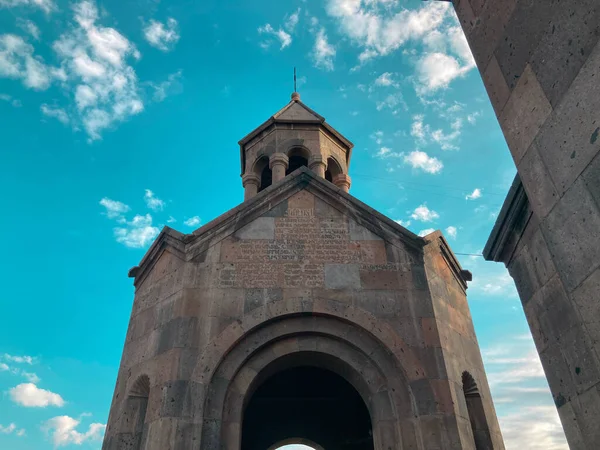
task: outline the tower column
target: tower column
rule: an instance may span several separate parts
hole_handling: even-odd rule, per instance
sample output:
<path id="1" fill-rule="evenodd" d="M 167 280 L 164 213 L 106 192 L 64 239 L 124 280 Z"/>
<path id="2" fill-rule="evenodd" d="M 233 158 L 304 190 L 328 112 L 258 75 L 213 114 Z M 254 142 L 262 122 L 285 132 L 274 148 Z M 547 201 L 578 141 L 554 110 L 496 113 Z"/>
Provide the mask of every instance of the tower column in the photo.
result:
<path id="1" fill-rule="evenodd" d="M 257 174 L 250 173 L 242 176 L 242 181 L 244 189 L 245 189 L 244 194 L 244 200 L 247 200 L 253 197 L 257 194 L 260 183 L 260 179 Z"/>
<path id="2" fill-rule="evenodd" d="M 348 175 L 344 174 L 340 174 L 336 176 L 335 176 L 332 181 L 337 187 L 341 189 L 345 192 L 349 192 L 349 190 L 351 183 L 351 179 Z"/>
<path id="3" fill-rule="evenodd" d="M 280 153 L 276 153 L 270 156 L 269 163 L 269 167 L 272 171 L 272 180 L 273 184 L 279 182 L 285 177 L 285 173 L 289 165 L 289 159 L 286 154 Z"/>
<path id="4" fill-rule="evenodd" d="M 314 155 L 310 157 L 308 167 L 309 165 L 309 169 L 316 173 L 319 177 L 325 178 L 326 163 L 322 155 Z"/>

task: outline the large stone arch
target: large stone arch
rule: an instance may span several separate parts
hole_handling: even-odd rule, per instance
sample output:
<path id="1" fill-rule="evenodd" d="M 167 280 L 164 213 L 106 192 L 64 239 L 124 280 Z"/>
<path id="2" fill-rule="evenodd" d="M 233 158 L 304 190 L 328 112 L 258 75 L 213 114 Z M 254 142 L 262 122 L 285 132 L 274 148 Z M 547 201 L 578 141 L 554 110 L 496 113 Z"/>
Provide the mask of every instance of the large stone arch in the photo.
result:
<path id="1" fill-rule="evenodd" d="M 202 450 L 217 448 L 239 449 L 243 406 L 256 387 L 277 368 L 292 366 L 300 361 L 333 371 L 344 378 L 356 389 L 368 408 L 373 425 L 373 436 L 376 449 L 412 449 L 423 448 L 417 417 L 417 407 L 405 372 L 390 349 L 364 328 L 343 318 L 330 315 L 312 315 L 297 313 L 285 315 L 266 321 L 238 337 L 219 362 L 211 375 L 205 378 L 206 396 L 203 412 Z M 225 330 L 221 337 L 233 335 Z"/>

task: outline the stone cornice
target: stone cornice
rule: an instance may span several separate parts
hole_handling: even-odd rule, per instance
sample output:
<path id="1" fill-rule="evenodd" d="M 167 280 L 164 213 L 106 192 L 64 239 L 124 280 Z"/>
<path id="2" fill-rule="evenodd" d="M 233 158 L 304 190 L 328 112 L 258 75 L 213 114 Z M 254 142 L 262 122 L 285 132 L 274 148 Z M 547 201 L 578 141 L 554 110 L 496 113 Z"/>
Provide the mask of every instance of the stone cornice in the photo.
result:
<path id="1" fill-rule="evenodd" d="M 511 242 L 514 246 L 519 239 L 514 239 L 514 234 L 518 233 L 519 237 L 523 230 L 523 223 L 528 219 L 524 216 L 531 214 L 529 207 L 528 199 L 518 174 L 517 174 L 510 188 L 497 219 L 486 244 L 483 251 L 483 255 L 486 260 L 491 261 L 508 263 L 509 255 L 507 258 L 507 245 Z"/>
<path id="2" fill-rule="evenodd" d="M 435 244 L 439 250 L 439 251 L 458 283 L 465 293 L 468 287 L 467 281 L 472 281 L 472 275 L 470 271 L 462 269 L 462 268 L 458 260 L 452 251 L 448 243 L 440 231 L 438 230 L 430 234 L 425 237 L 425 240 L 431 244 Z"/>

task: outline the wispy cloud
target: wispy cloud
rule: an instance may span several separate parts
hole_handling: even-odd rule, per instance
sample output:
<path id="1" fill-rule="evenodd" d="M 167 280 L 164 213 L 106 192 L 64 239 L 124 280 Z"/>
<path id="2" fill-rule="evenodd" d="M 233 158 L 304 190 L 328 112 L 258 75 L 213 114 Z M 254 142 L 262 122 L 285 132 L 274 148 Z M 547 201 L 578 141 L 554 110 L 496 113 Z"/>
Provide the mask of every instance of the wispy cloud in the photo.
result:
<path id="1" fill-rule="evenodd" d="M 384 72 L 379 76 L 375 79 L 374 84 L 376 86 L 388 87 L 390 86 L 397 87 L 398 85 L 397 81 L 394 78 L 394 74 L 393 74 L 389 72 Z"/>
<path id="2" fill-rule="evenodd" d="M 20 364 L 26 364 L 31 365 L 35 363 L 36 362 L 36 358 L 31 356 L 24 355 L 20 356 L 7 354 L 5 352 L 4 357 L 7 361 L 9 361 L 14 362 Z"/>
<path id="3" fill-rule="evenodd" d="M 328 42 L 328 38 L 324 28 L 322 28 L 316 33 L 315 42 L 313 47 L 312 56 L 313 60 L 316 67 L 329 71 L 334 70 L 334 61 L 336 54 L 336 48 Z"/>
<path id="4" fill-rule="evenodd" d="M 17 108 L 22 106 L 22 104 L 20 100 L 12 97 L 11 95 L 5 94 L 0 94 L 0 101 L 4 101 L 10 103 L 13 107 L 17 107 Z"/>
<path id="5" fill-rule="evenodd" d="M 5 426 L 4 427 L 1 423 L 0 426 L 0 433 L 5 434 L 13 434 L 13 433 L 17 436 L 21 437 L 25 435 L 25 429 L 21 428 L 21 429 L 18 428 L 15 423 L 10 423 L 9 425 Z"/>
<path id="6" fill-rule="evenodd" d="M 456 239 L 457 235 L 457 228 L 453 226 L 448 226 L 446 229 L 446 231 L 447 235 L 454 239 Z"/>
<path id="7" fill-rule="evenodd" d="M 181 82 L 182 76 L 182 71 L 180 70 L 168 75 L 167 79 L 159 83 L 150 82 L 148 84 L 153 91 L 153 101 L 160 102 L 166 99 L 168 96 L 180 93 L 183 89 L 183 86 Z"/>
<path id="8" fill-rule="evenodd" d="M 482 194 L 481 189 L 477 188 L 475 188 L 472 193 L 468 194 L 465 198 L 468 200 L 473 200 L 481 198 Z"/>
<path id="9" fill-rule="evenodd" d="M 42 428 L 51 434 L 53 443 L 57 447 L 65 446 L 71 444 L 80 445 L 86 442 L 93 441 L 101 441 L 103 437 L 106 425 L 101 423 L 91 423 L 86 432 L 80 432 L 75 429 L 80 425 L 81 421 L 66 415 L 54 417 L 45 422 Z"/>
<path id="10" fill-rule="evenodd" d="M 146 189 L 145 192 L 144 199 L 146 203 L 147 207 L 154 211 L 162 211 L 165 206 L 165 202 L 157 197 L 151 189 Z"/>
<path id="11" fill-rule="evenodd" d="M 104 197 L 99 202 L 106 210 L 105 214 L 111 219 L 120 218 L 126 213 L 131 210 L 129 206 L 119 201 L 114 200 Z"/>
<path id="12" fill-rule="evenodd" d="M 41 33 L 37 25 L 32 21 L 21 18 L 17 18 L 17 26 L 33 37 L 35 40 L 39 40 Z"/>
<path id="13" fill-rule="evenodd" d="M 59 121 L 64 124 L 68 124 L 70 120 L 68 114 L 64 109 L 50 106 L 46 104 L 42 104 L 40 107 L 41 112 L 46 116 L 53 118 Z"/>
<path id="14" fill-rule="evenodd" d="M 33 7 L 38 8 L 48 14 L 55 10 L 56 6 L 52 0 L 0 0 L 0 8 L 6 8 L 24 6 Z"/>
<path id="15" fill-rule="evenodd" d="M 275 29 L 268 23 L 258 28 L 258 33 L 262 35 L 269 35 L 273 36 L 279 40 L 280 44 L 280 51 L 291 45 L 292 41 L 292 36 L 282 28 Z M 265 49 L 269 48 L 272 41 L 267 40 L 261 42 L 261 46 Z"/>
<path id="16" fill-rule="evenodd" d="M 165 24 L 152 18 L 144 28 L 144 36 L 147 42 L 152 46 L 164 52 L 167 52 L 173 50 L 180 37 L 178 30 L 178 22 L 173 18 L 168 18 Z"/>
<path id="17" fill-rule="evenodd" d="M 201 220 L 199 216 L 194 216 L 188 219 L 183 222 L 185 226 L 193 227 L 198 226 L 201 222 Z"/>

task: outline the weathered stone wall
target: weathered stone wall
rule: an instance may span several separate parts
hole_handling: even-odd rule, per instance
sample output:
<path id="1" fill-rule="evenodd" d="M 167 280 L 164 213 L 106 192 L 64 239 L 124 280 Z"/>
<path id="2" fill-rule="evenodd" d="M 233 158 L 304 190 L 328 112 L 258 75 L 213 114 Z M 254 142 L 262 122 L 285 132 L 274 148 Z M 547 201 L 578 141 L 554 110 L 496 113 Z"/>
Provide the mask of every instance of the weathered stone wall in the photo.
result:
<path id="1" fill-rule="evenodd" d="M 489 414 L 490 427 L 496 432 L 497 425 L 465 298 L 448 275 L 447 263 L 435 256 L 441 253 L 439 241 L 428 243 L 428 258 L 436 261 L 425 270 L 424 241 L 366 207 L 307 170 L 303 169 L 187 237 L 171 231 L 160 236 L 136 272 L 136 294 L 103 449 L 131 448 L 136 413 L 128 400 L 132 387 L 142 374 L 150 378 L 150 390 L 141 449 L 239 448 L 241 405 L 254 377 L 273 359 L 307 350 L 325 355 L 324 361 L 340 360 L 340 372 L 354 384 L 371 412 L 376 449 L 475 449 L 472 435 L 466 421 L 459 375 L 466 369 L 476 377 Z M 429 278 L 447 281 L 447 292 L 431 295 Z M 467 347 L 466 355 L 459 355 L 458 345 Z M 331 192 L 340 200 L 332 207 Z M 493 448 L 504 449 L 499 438 Z"/>
<path id="2" fill-rule="evenodd" d="M 517 221 L 504 250 L 498 251 L 496 259 L 506 263 L 517 285 L 571 448 L 576 450 L 597 448 L 600 436 L 596 423 L 600 410 L 600 396 L 597 389 L 600 378 L 597 301 L 600 291 L 600 85 L 600 3 L 596 0 L 537 1 L 527 0 L 455 0 L 454 4 L 515 163 L 527 197 L 529 212 Z"/>
<path id="3" fill-rule="evenodd" d="M 473 442 L 473 435 L 463 389 L 462 374 L 467 371 L 476 382 L 481 397 L 493 449 L 504 448 L 503 442 L 490 391 L 466 296 L 466 284 L 460 277 L 460 267 L 439 231 L 426 236 L 428 244 L 425 248 L 424 257 L 424 267 L 432 301 L 433 319 L 426 319 L 428 324 L 432 320 L 429 337 L 439 348 L 440 356 L 438 361 L 443 361 L 452 396 L 452 401 L 456 406 L 456 417 L 463 448 L 470 448 Z"/>

